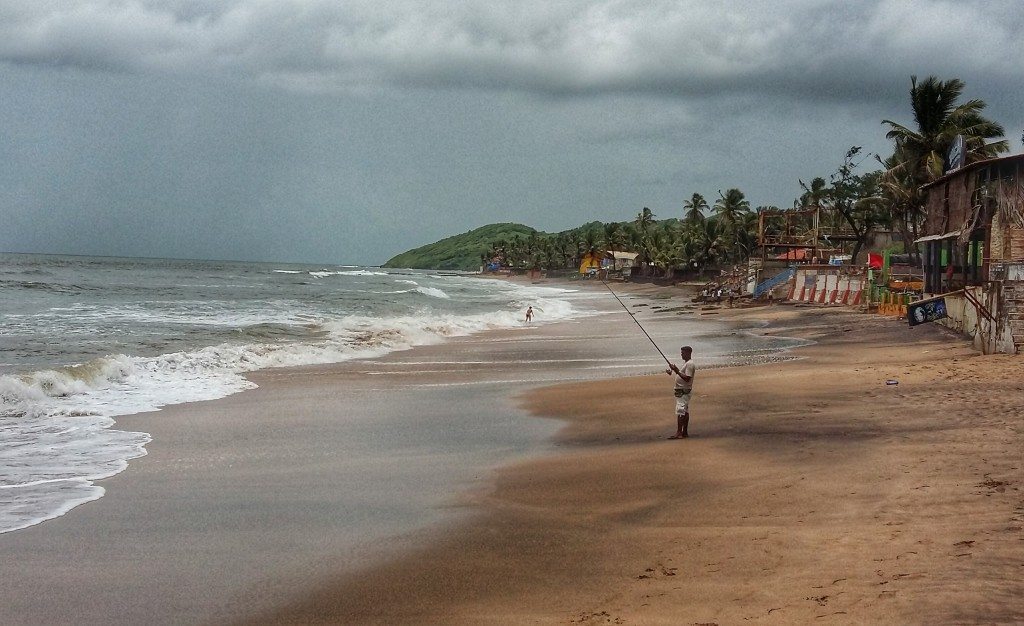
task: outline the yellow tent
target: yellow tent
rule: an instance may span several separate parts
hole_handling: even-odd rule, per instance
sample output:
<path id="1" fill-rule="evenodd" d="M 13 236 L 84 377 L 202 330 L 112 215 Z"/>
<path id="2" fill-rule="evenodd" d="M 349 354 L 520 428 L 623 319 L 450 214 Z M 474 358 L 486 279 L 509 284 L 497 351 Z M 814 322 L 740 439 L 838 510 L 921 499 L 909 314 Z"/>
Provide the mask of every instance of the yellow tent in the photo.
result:
<path id="1" fill-rule="evenodd" d="M 601 266 L 601 259 L 600 255 L 592 254 L 588 253 L 582 258 L 579 270 L 580 274 L 586 274 L 592 269 L 599 270 Z"/>

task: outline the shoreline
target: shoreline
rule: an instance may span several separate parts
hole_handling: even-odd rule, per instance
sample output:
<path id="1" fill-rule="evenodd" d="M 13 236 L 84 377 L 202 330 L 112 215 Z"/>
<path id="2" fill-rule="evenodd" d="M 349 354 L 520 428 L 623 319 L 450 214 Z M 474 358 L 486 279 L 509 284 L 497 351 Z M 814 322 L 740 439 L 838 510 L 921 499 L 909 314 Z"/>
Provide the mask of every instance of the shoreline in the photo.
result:
<path id="1" fill-rule="evenodd" d="M 467 496 L 479 514 L 454 534 L 440 534 L 432 545 L 355 575 L 340 576 L 276 611 L 244 623 L 508 623 L 738 623 L 742 621 L 916 623 L 1011 622 L 1024 620 L 1024 550 L 1021 451 L 1024 437 L 1016 409 L 1024 394 L 1014 381 L 1023 368 L 1009 356 L 980 357 L 963 341 L 940 328 L 910 329 L 889 319 L 851 312 L 783 307 L 735 312 L 730 320 L 773 317 L 765 333 L 798 331 L 819 343 L 798 348 L 799 360 L 761 366 L 698 370 L 690 441 L 663 441 L 671 429 L 669 385 L 657 375 L 561 384 L 528 392 L 518 400 L 535 415 L 566 420 L 556 437 L 558 454 L 501 468 L 491 491 Z M 934 391 L 952 380 L 958 383 L 956 393 Z M 985 392 L 993 383 L 1003 395 L 994 398 Z M 977 402 L 989 411 L 971 412 Z"/>
<path id="2" fill-rule="evenodd" d="M 116 351 L 88 356 L 78 363 L 37 364 L 3 374 L 0 384 L 14 386 L 13 396 L 4 396 L 4 409 L 10 410 L 10 397 L 16 400 L 12 415 L 41 416 L 35 428 L 40 431 L 56 431 L 50 450 L 76 450 L 78 457 L 39 463 L 42 476 L 61 476 L 55 480 L 12 481 L 19 493 L 7 502 L 40 502 L 50 506 L 29 507 L 4 518 L 0 535 L 21 530 L 61 517 L 83 504 L 102 498 L 104 491 L 100 483 L 126 470 L 129 462 L 145 456 L 150 434 L 143 429 L 123 426 L 137 415 L 156 415 L 180 405 L 220 400 L 253 388 L 262 372 L 280 369 L 328 367 L 381 358 L 390 354 L 489 332 L 518 328 L 521 323 L 516 314 L 500 307 L 483 314 L 466 313 L 439 320 L 424 317 L 420 326 L 398 317 L 397 341 L 387 335 L 394 328 L 372 328 L 365 333 L 371 337 L 362 346 L 358 340 L 319 341 L 324 337 L 290 343 L 263 342 L 258 337 L 242 343 L 193 343 L 176 350 L 128 355 Z M 551 295 L 528 289 L 521 290 L 523 297 L 554 298 L 562 285 L 554 284 Z M 85 446 L 70 436 L 60 441 L 61 434 L 95 433 Z M 586 316 L 586 303 L 568 320 Z M 384 337 L 378 345 L 372 342 L 375 331 Z M 46 492 L 45 485 L 61 484 L 61 488 Z M 72 490 L 64 485 L 75 485 L 80 494 L 66 495 Z M 26 463 L 24 473 L 29 474 L 35 467 Z M 31 438 L 31 434 L 17 432 L 13 435 Z M 106 449 L 124 451 L 105 455 Z M 33 492 L 37 485 L 43 485 L 39 494 Z M 85 453 L 90 443 L 94 454 Z M 126 382 L 125 372 L 134 374 Z"/>
<path id="3" fill-rule="evenodd" d="M 100 482 L 107 495 L 56 519 L 0 536 L 7 566 L 0 569 L 7 583 L 0 619 L 6 623 L 61 623 L 75 617 L 77 622 L 138 623 L 223 622 L 279 605 L 341 569 L 358 570 L 417 547 L 433 529 L 453 527 L 472 514 L 461 494 L 488 489 L 494 467 L 547 453 L 556 422 L 528 417 L 508 396 L 508 363 L 516 363 L 518 388 L 554 378 L 572 380 L 579 375 L 566 369 L 566 359 L 628 361 L 627 368 L 651 369 L 649 355 L 634 355 L 633 342 L 603 316 L 528 328 L 487 331 L 364 361 L 263 370 L 250 374 L 260 387 L 219 399 L 169 406 L 157 412 L 118 417 L 114 428 L 152 433 L 146 455 L 131 461 L 127 470 Z M 600 346 L 581 351 L 580 337 L 598 327 L 607 329 Z M 61 588 L 60 598 L 40 597 L 39 587 Z M 501 416 L 500 421 L 480 421 L 480 412 Z M 370 442 L 371 449 L 352 445 L 352 441 Z"/>

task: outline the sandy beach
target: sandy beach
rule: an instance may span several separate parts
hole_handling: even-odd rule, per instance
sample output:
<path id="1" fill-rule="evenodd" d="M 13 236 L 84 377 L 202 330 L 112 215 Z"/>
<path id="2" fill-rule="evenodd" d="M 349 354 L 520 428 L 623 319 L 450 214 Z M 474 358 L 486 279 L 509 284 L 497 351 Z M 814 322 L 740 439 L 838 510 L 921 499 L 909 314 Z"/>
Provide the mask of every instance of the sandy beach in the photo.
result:
<path id="1" fill-rule="evenodd" d="M 480 515 L 454 532 L 440 535 L 432 545 L 379 567 L 323 583 L 316 592 L 256 621 L 263 623 L 840 623 L 1018 623 L 1024 620 L 1024 500 L 1020 491 L 1024 444 L 1019 408 L 1024 397 L 1019 359 L 1008 356 L 978 356 L 963 340 L 936 326 L 913 329 L 888 318 L 831 310 L 779 307 L 717 314 L 735 321 L 771 320 L 767 332 L 804 336 L 819 343 L 798 350 L 800 361 L 699 371 L 690 440 L 665 441 L 672 429 L 669 378 L 658 375 L 553 386 L 520 397 L 533 414 L 563 418 L 568 424 L 558 435 L 560 454 L 502 469 L 491 489 L 469 497 Z"/>
<path id="2" fill-rule="evenodd" d="M 1024 519 L 1021 361 L 1011 356 L 978 356 L 964 341 L 935 326 L 912 329 L 892 319 L 836 310 L 781 307 L 706 311 L 706 327 L 726 336 L 741 328 L 818 342 L 794 351 L 797 360 L 698 370 L 690 440 L 666 441 L 673 428 L 671 385 L 650 346 L 622 314 L 463 338 L 362 363 L 263 371 L 253 376 L 261 388 L 218 400 L 119 419 L 118 426 L 152 433 L 149 454 L 103 484 L 108 494 L 64 517 L 0 537 L 5 585 L 0 622 L 14 624 L 99 623 L 808 623 L 1011 623 L 1024 621 Z M 631 286 L 629 300 L 660 344 L 671 346 L 696 323 L 679 292 Z M 365 441 L 385 437 L 387 453 L 343 451 L 357 428 Z M 442 418 L 448 427 L 423 441 Z"/>

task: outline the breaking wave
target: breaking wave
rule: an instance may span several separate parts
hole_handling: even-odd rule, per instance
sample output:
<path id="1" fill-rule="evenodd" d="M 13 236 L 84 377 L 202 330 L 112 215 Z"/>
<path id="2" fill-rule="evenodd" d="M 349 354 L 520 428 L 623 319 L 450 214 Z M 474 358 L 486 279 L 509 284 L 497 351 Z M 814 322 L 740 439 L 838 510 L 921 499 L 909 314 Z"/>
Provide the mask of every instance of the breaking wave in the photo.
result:
<path id="1" fill-rule="evenodd" d="M 429 287 L 417 286 L 415 291 L 426 295 L 438 298 L 446 299 L 450 299 L 450 297 L 447 293 L 440 289 Z"/>
<path id="2" fill-rule="evenodd" d="M 341 271 L 322 270 L 318 271 L 309 271 L 309 275 L 319 278 L 324 278 L 330 276 L 389 276 L 387 272 L 372 271 L 366 270 L 349 270 Z"/>
<path id="3" fill-rule="evenodd" d="M 237 330 L 238 341 L 149 357 L 115 354 L 93 359 L 79 365 L 0 376 L 0 489 L 0 533 L 20 529 L 62 515 L 79 504 L 102 497 L 104 490 L 93 482 L 124 470 L 129 460 L 144 455 L 149 434 L 111 429 L 116 416 L 152 411 L 168 405 L 215 399 L 256 387 L 244 374 L 263 368 L 333 363 L 375 356 L 483 331 L 521 325 L 521 303 L 527 301 L 544 312 L 545 322 L 583 315 L 554 288 L 513 295 L 500 310 L 463 314 L 428 311 L 383 317 L 351 315 L 330 318 L 259 321 L 236 316 L 249 322 Z M 416 285 L 411 291 L 448 301 L 452 297 L 440 289 Z"/>

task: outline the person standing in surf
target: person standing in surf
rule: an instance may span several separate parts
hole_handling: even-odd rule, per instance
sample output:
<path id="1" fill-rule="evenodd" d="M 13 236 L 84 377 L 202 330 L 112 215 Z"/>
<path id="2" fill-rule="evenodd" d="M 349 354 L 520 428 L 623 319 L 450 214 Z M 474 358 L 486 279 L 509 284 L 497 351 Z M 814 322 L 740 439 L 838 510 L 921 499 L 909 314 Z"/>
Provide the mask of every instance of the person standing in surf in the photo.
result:
<path id="1" fill-rule="evenodd" d="M 528 306 L 528 308 L 526 311 L 525 318 L 525 322 L 528 323 L 532 322 L 533 316 L 533 311 L 532 306 Z"/>
<path id="2" fill-rule="evenodd" d="M 683 361 L 682 369 L 670 362 L 666 374 L 675 375 L 674 394 L 676 401 L 677 432 L 672 436 L 667 438 L 672 439 L 688 438 L 689 407 L 693 386 L 693 381 L 695 373 L 695 366 L 692 358 L 692 346 L 683 346 L 680 350 L 680 354 Z"/>

